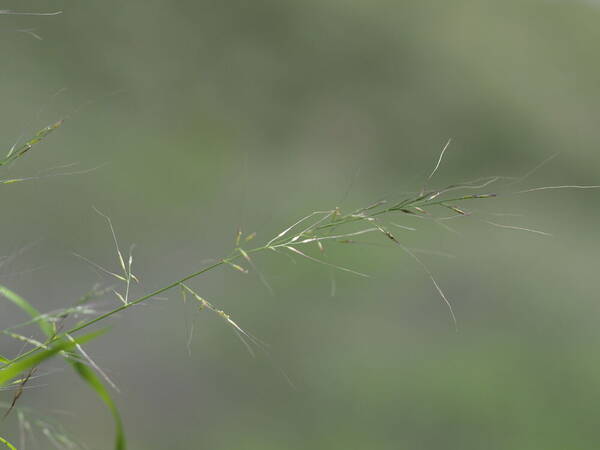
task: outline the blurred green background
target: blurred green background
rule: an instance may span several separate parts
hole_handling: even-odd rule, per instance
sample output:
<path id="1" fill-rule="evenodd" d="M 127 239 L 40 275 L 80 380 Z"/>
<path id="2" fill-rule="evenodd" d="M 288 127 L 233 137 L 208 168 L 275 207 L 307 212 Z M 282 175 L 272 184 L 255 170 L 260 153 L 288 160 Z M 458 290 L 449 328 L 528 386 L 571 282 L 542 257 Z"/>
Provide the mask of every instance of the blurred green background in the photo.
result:
<path id="1" fill-rule="evenodd" d="M 262 243 L 309 211 L 341 207 L 344 211 L 420 189 L 448 137 L 454 140 L 432 185 L 439 186 L 489 175 L 522 175 L 555 152 L 560 155 L 514 189 L 559 184 L 600 184 L 600 58 L 600 3 L 571 1 L 420 1 L 308 0 L 302 2 L 109 0 L 100 2 L 3 0 L 0 8 L 24 11 L 65 11 L 54 17 L 1 16 L 0 127 L 4 148 L 64 116 L 64 126 L 2 176 L 35 176 L 58 165 L 79 164 L 41 175 L 99 168 L 87 174 L 46 177 L 2 187 L 1 255 L 17 255 L 1 269 L 0 280 L 46 311 L 72 303 L 96 282 L 112 283 L 71 254 L 75 251 L 114 271 L 118 268 L 109 230 L 92 205 L 111 216 L 123 247 L 136 243 L 134 269 L 143 282 L 136 295 L 153 290 L 230 253 L 238 226 Z M 336 293 L 331 295 L 332 273 L 327 267 L 270 253 L 255 260 L 275 290 L 271 296 L 254 274 L 245 275 L 226 267 L 190 284 L 270 347 L 253 359 L 228 327 L 214 315 L 185 308 L 176 292 L 113 319 L 111 333 L 88 346 L 88 351 L 122 389 L 117 396 L 132 449 L 461 449 L 593 449 L 599 446 L 600 383 L 598 275 L 600 192 L 549 191 L 503 197 L 473 205 L 480 213 L 451 223 L 457 233 L 405 218 L 404 225 L 418 226 L 420 232 L 400 234 L 408 246 L 453 254 L 454 258 L 421 255 L 454 304 L 459 332 L 455 332 L 449 314 L 421 267 L 379 236 L 364 240 L 385 245 L 327 247 L 328 259 L 373 275 L 367 280 L 336 272 Z M 60 420 L 71 433 L 94 449 L 111 449 L 114 430 L 106 410 L 73 373 L 66 369 L 38 379 L 19 402 Z M 545 230 L 551 237 L 494 228 L 482 220 Z M 4 327 L 23 318 L 10 305 L 0 305 Z M 14 417 L 2 425 L 2 434 L 18 442 Z M 192 322 L 194 329 L 190 355 L 186 344 Z M 19 348 L 5 340 L 2 355 Z M 516 213 L 524 216 L 494 217 L 486 213 Z M 21 29 L 35 29 L 38 39 Z"/>

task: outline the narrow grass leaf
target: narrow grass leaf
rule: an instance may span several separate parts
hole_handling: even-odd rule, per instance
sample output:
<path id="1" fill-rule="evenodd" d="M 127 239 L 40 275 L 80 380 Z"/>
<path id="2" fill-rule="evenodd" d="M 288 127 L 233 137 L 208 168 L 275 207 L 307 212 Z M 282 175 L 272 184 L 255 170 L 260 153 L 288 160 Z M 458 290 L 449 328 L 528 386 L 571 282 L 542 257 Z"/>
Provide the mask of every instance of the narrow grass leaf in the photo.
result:
<path id="1" fill-rule="evenodd" d="M 43 315 L 26 300 L 14 292 L 4 286 L 0 285 L 0 295 L 4 297 L 11 302 L 17 306 L 32 318 L 35 319 Z M 52 336 L 54 333 L 54 328 L 49 322 L 44 320 L 40 320 L 38 325 L 44 334 L 48 337 Z"/>
<path id="2" fill-rule="evenodd" d="M 6 444 L 5 445 L 5 446 L 12 450 L 17 450 L 11 443 L 4 439 L 5 438 L 0 437 L 0 443 Z"/>
<path id="3" fill-rule="evenodd" d="M 41 349 L 6 367 L 0 368 L 0 385 L 1 387 L 27 370 L 40 364 L 40 363 L 62 351 L 68 351 L 73 349 L 76 345 L 85 343 L 103 334 L 106 330 L 100 330 L 88 334 L 71 341 L 63 338 L 52 344 L 46 349 Z"/>
<path id="4" fill-rule="evenodd" d="M 103 402 L 107 405 L 115 423 L 116 437 L 116 450 L 123 450 L 126 448 L 122 422 L 116 406 L 109 394 L 93 371 L 82 363 L 71 358 L 65 358 L 73 367 L 78 374 L 97 394 Z M 33 318 L 37 320 L 38 325 L 41 330 L 49 339 L 53 337 L 55 333 L 53 325 L 34 307 L 28 302 L 17 294 L 0 284 L 0 294 L 16 305 Z M 81 343 L 76 339 L 70 338 L 70 342 L 76 349 L 79 348 L 83 355 L 87 355 L 82 350 Z M 72 357 L 77 356 L 72 352 L 68 354 Z M 2 360 L 2 362 L 9 363 L 9 360 Z"/>
<path id="5" fill-rule="evenodd" d="M 77 372 L 97 394 L 109 409 L 115 423 L 116 431 L 115 444 L 114 446 L 115 450 L 126 450 L 126 441 L 122 421 L 117 407 L 103 383 L 95 373 L 88 367 L 82 363 L 78 362 L 72 362 L 73 367 Z M 80 343 L 76 338 L 72 343 L 79 345 Z"/>

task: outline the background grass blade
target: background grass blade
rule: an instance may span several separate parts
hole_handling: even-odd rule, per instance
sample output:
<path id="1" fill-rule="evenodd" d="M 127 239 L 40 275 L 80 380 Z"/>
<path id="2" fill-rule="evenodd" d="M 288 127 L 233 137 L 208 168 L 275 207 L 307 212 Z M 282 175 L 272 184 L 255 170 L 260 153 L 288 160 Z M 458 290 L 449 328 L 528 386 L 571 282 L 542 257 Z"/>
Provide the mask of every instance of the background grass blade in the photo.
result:
<path id="1" fill-rule="evenodd" d="M 0 159 L 0 166 L 7 165 L 26 154 L 33 146 L 39 143 L 44 140 L 46 136 L 54 131 L 59 128 L 62 124 L 64 120 L 60 120 L 38 131 L 34 137 L 17 148 L 13 147 L 3 159 Z"/>

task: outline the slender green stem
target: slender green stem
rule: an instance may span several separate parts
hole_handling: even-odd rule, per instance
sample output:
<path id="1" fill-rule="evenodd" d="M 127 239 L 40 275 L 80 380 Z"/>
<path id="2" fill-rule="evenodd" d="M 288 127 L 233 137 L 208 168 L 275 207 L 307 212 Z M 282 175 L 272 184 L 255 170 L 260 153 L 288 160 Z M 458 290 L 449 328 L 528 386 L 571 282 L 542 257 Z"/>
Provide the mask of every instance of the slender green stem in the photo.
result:
<path id="1" fill-rule="evenodd" d="M 168 285 L 136 299 L 95 318 L 79 324 L 65 332 L 50 339 L 45 345 L 50 343 L 64 335 L 70 335 L 101 321 L 107 318 L 150 299 L 180 285 L 189 280 L 241 257 L 241 253 L 238 253 L 222 260 L 194 273 L 188 275 Z M 32 353 L 36 352 L 40 348 L 35 348 L 26 352 L 15 358 L 2 367 L 4 368 L 9 366 Z M 267 245 L 246 251 L 246 253 L 254 253 L 268 249 Z"/>
<path id="2" fill-rule="evenodd" d="M 187 281 L 241 257 L 241 254 L 238 253 L 211 265 L 197 272 L 190 274 L 185 277 L 141 297 L 95 318 L 78 325 L 66 332 L 66 334 L 71 334 L 79 331 L 91 325 L 107 318 L 111 316 L 143 302 L 162 293 L 178 286 Z M 247 251 L 247 253 L 255 253 L 259 251 L 265 250 L 268 248 L 263 246 Z"/>
<path id="3" fill-rule="evenodd" d="M 173 288 L 189 280 L 224 264 L 229 260 L 234 258 L 228 258 L 230 259 L 220 261 L 199 271 L 189 275 L 179 280 L 143 296 L 106 313 L 95 318 L 78 325 L 65 332 L 68 334 L 72 334 L 109 317 L 147 300 Z"/>

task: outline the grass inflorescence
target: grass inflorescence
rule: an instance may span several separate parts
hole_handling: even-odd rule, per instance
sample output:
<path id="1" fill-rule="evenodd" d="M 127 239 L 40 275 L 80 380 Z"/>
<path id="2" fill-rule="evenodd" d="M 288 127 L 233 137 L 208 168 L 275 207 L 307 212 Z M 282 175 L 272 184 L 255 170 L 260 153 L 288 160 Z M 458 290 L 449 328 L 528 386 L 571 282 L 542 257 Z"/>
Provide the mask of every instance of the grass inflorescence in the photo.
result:
<path id="1" fill-rule="evenodd" d="M 409 256 L 424 270 L 445 305 L 455 326 L 457 322 L 451 303 L 432 273 L 417 255 L 421 251 L 405 246 L 397 231 L 418 231 L 397 221 L 404 217 L 417 217 L 447 227 L 445 220 L 472 216 L 471 207 L 479 202 L 492 200 L 500 194 L 489 189 L 505 180 L 504 189 L 524 180 L 534 171 L 530 171 L 522 178 L 491 177 L 450 185 L 442 189 L 426 189 L 391 200 L 380 200 L 349 212 L 344 212 L 339 208 L 316 211 L 301 217 L 262 244 L 252 245 L 256 240 L 256 233 L 244 234 L 241 229 L 236 232 L 233 249 L 228 255 L 214 262 L 153 291 L 138 297 L 132 296 L 132 287 L 140 281 L 133 273 L 133 246 L 126 255 L 121 251 L 113 223 L 107 215 L 95 209 L 107 222 L 116 251 L 119 271 L 111 271 L 81 255 L 77 256 L 120 283 L 122 288 L 96 286 L 73 304 L 62 309 L 45 313 L 40 312 L 29 302 L 7 287 L 0 285 L 0 297 L 21 309 L 29 317 L 24 322 L 5 327 L 0 333 L 23 344 L 28 349 L 15 356 L 0 355 L 0 388 L 14 391 L 12 401 L 6 405 L 5 417 L 14 410 L 18 414 L 22 443 L 27 432 L 32 434 L 32 421 L 25 418 L 24 411 L 17 405 L 28 383 L 37 377 L 37 368 L 44 360 L 60 355 L 96 393 L 111 412 L 116 428 L 114 449 L 121 450 L 127 448 L 120 415 L 106 385 L 117 391 L 116 386 L 83 347 L 85 343 L 100 336 L 105 330 L 89 332 L 91 327 L 107 321 L 110 317 L 155 298 L 172 289 L 179 289 L 184 300 L 192 298 L 200 310 L 210 311 L 232 328 L 249 351 L 254 355 L 254 347 L 265 351 L 265 344 L 235 322 L 230 315 L 206 299 L 188 284 L 188 282 L 220 267 L 229 267 L 243 274 L 255 272 L 268 290 L 273 290 L 253 259 L 256 254 L 268 252 L 282 253 L 294 257 L 300 257 L 336 270 L 367 278 L 369 275 L 342 264 L 335 263 L 320 256 L 326 246 L 356 244 L 366 235 L 377 235 Z M 61 126 L 62 120 L 42 129 L 30 140 L 19 146 L 14 146 L 0 162 L 0 167 L 12 164 L 27 154 L 29 150 Z M 68 448 L 79 448 L 64 432 L 46 425 L 43 433 L 50 442 L 72 442 Z M 599 186 L 549 186 L 523 190 L 511 193 L 522 193 L 556 189 L 590 189 Z M 504 224 L 485 219 L 484 223 L 501 228 L 532 232 L 544 235 L 548 233 L 514 225 Z M 115 306 L 102 306 L 97 300 L 108 294 L 114 295 L 119 303 Z M 440 167 L 448 141 L 425 183 L 429 183 Z M 1 437 L 0 442 L 9 448 L 15 447 Z M 37 335 L 32 333 L 30 327 L 38 328 Z"/>

